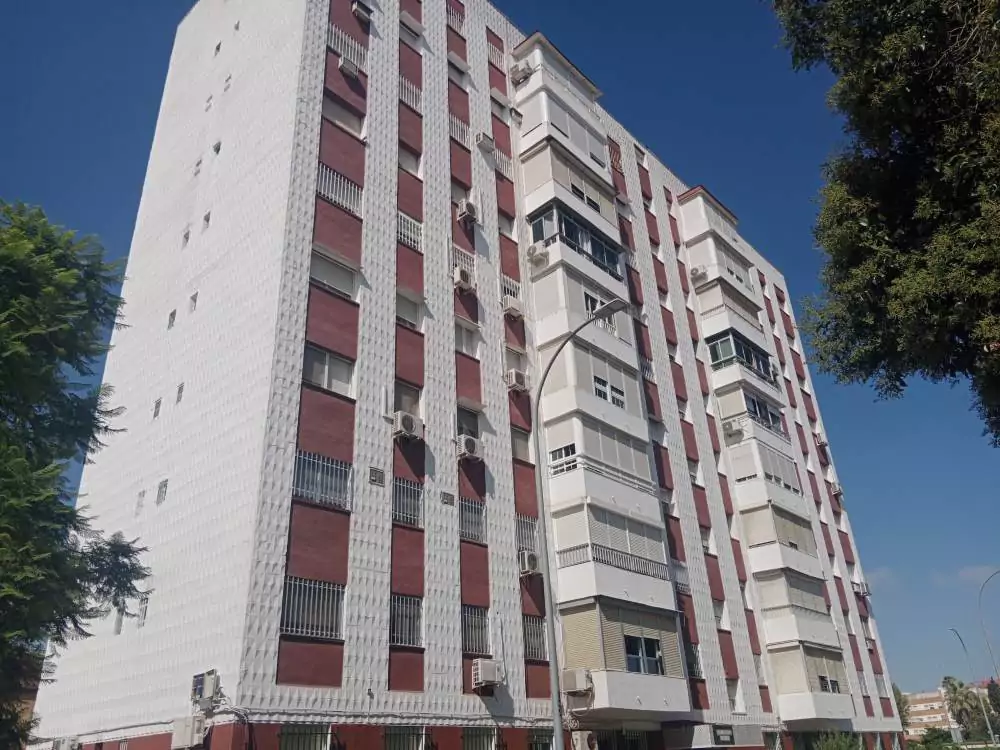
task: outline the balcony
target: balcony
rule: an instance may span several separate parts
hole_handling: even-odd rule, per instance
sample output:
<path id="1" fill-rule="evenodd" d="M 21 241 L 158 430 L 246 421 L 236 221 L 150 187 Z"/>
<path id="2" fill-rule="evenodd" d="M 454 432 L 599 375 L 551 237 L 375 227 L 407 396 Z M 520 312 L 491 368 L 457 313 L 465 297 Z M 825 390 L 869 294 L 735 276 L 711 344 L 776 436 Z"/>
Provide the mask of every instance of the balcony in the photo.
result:
<path id="1" fill-rule="evenodd" d="M 717 390 L 736 384 L 745 382 L 752 386 L 764 388 L 777 394 L 781 393 L 781 387 L 773 372 L 764 372 L 753 366 L 753 364 L 736 356 L 712 363 L 713 379 L 713 387 Z"/>
<path id="2" fill-rule="evenodd" d="M 841 647 L 839 635 L 828 613 L 820 612 L 795 605 L 791 605 L 762 610 L 765 641 L 770 647 L 796 641 L 813 643 L 837 648 Z"/>
<path id="3" fill-rule="evenodd" d="M 778 484 L 758 475 L 758 476 L 735 483 L 736 492 L 735 505 L 741 512 L 772 505 L 806 520 L 811 520 L 810 509 L 803 494 L 798 494 L 782 485 Z"/>
<path id="4" fill-rule="evenodd" d="M 589 543 L 557 551 L 558 578 L 557 602 L 570 602 L 597 596 L 611 596 L 617 599 L 659 609 L 676 610 L 676 598 L 672 587 L 669 583 L 669 566 L 665 563 L 644 558 L 597 544 Z"/>
<path id="5" fill-rule="evenodd" d="M 785 722 L 817 720 L 835 721 L 848 721 L 854 718 L 854 704 L 850 694 L 842 693 L 799 693 L 779 694 L 778 699 L 778 713 Z"/>
<path id="6" fill-rule="evenodd" d="M 547 421 L 554 421 L 568 414 L 579 412 L 610 426 L 616 430 L 632 436 L 641 441 L 648 440 L 649 431 L 647 421 L 644 416 L 614 405 L 610 402 L 596 396 L 593 391 L 572 384 L 556 391 L 546 393 L 542 398 L 542 413 Z M 630 404 L 631 408 L 637 408 L 639 404 Z"/>
<path id="7" fill-rule="evenodd" d="M 706 339 L 710 338 L 729 329 L 735 330 L 752 342 L 763 348 L 767 349 L 767 339 L 763 326 L 760 322 L 757 315 L 751 313 L 721 295 L 699 294 L 701 333 Z"/>
<path id="8" fill-rule="evenodd" d="M 823 579 L 823 572 L 818 558 L 780 542 L 775 541 L 763 544 L 751 546 L 748 551 L 748 562 L 751 569 L 754 573 L 759 573 L 789 569 L 793 570 L 816 579 Z"/>
<path id="9" fill-rule="evenodd" d="M 575 455 L 549 464 L 549 498 L 553 513 L 582 504 L 589 497 L 602 498 L 602 503 L 611 510 L 657 525 L 662 523 L 660 503 L 656 488 L 650 481 L 599 461 L 582 455 Z"/>
<path id="10" fill-rule="evenodd" d="M 608 670 L 590 670 L 593 687 L 591 695 L 567 695 L 565 699 L 568 709 L 586 709 L 588 720 L 603 721 L 660 721 L 669 720 L 691 711 L 691 701 L 687 680 L 682 678 Z"/>
<path id="11" fill-rule="evenodd" d="M 787 454 L 791 444 L 790 434 L 779 425 L 767 424 L 757 415 L 749 412 L 744 412 L 739 414 L 722 417 L 723 429 L 726 445 L 733 445 L 748 439 L 757 439 L 782 453 Z"/>

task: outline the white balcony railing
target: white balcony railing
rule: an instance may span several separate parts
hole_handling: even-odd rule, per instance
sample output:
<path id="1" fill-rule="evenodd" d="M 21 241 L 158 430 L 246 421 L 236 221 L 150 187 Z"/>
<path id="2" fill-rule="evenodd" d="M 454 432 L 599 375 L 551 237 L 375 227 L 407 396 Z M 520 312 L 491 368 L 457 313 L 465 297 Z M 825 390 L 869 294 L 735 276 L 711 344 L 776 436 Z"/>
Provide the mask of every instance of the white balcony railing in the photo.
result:
<path id="1" fill-rule="evenodd" d="M 776 391 L 780 391 L 780 387 L 774 374 L 770 372 L 765 372 L 758 369 L 749 362 L 736 356 L 734 356 L 712 364 L 713 371 L 718 371 L 733 366 L 737 366 L 743 371 L 748 373 L 757 381 Z"/>
<path id="2" fill-rule="evenodd" d="M 452 114 L 449 119 L 449 131 L 451 137 L 462 145 L 471 150 L 471 142 L 469 125 L 454 115 Z"/>
<path id="3" fill-rule="evenodd" d="M 403 76 L 400 76 L 399 81 L 400 98 L 402 102 L 418 113 L 422 113 L 422 90 Z"/>
<path id="4" fill-rule="evenodd" d="M 549 466 L 550 476 L 554 478 L 575 470 L 582 469 L 608 477 L 634 488 L 652 495 L 657 496 L 656 488 L 649 481 L 594 459 L 579 455 L 575 455 L 553 462 Z"/>
<path id="5" fill-rule="evenodd" d="M 505 177 L 512 182 L 514 178 L 513 166 L 513 162 L 510 156 L 495 148 L 494 151 L 494 158 L 497 170 Z"/>
<path id="6" fill-rule="evenodd" d="M 320 163 L 318 176 L 317 191 L 323 198 L 362 219 L 363 190 L 360 186 L 354 183 L 346 177 L 324 165 Z"/>
<path id="7" fill-rule="evenodd" d="M 353 470 L 352 464 L 316 454 L 301 452 L 296 453 L 292 493 L 293 497 L 324 505 L 328 505 L 347 510 L 351 510 Z"/>
<path id="8" fill-rule="evenodd" d="M 399 211 L 397 217 L 397 238 L 398 242 L 419 252 L 422 252 L 422 223 Z"/>
<path id="9" fill-rule="evenodd" d="M 557 562 L 559 569 L 589 562 L 599 563 L 638 574 L 669 581 L 669 566 L 664 563 L 617 550 L 597 544 L 584 544 L 557 551 Z"/>
<path id="10" fill-rule="evenodd" d="M 460 34 L 463 34 L 465 17 L 463 12 L 449 3 L 446 5 L 447 25 Z"/>
<path id="11" fill-rule="evenodd" d="M 367 48 L 337 26 L 330 24 L 328 28 L 327 41 L 328 47 L 339 54 L 345 59 L 355 64 L 361 72 L 367 72 Z"/>
<path id="12" fill-rule="evenodd" d="M 525 516 L 518 514 L 516 517 L 516 543 L 518 551 L 526 550 L 528 551 L 537 552 L 538 548 L 537 537 L 537 519 L 532 517 Z"/>
<path id="13" fill-rule="evenodd" d="M 501 275 L 501 289 L 502 295 L 513 297 L 520 300 L 521 298 L 521 286 L 520 282 L 505 275 Z"/>
<path id="14" fill-rule="evenodd" d="M 452 251 L 452 255 L 453 267 L 464 269 L 474 278 L 476 274 L 476 266 L 475 257 L 463 249 L 453 246 Z"/>
<path id="15" fill-rule="evenodd" d="M 505 59 L 504 51 L 492 43 L 488 41 L 488 61 L 506 74 Z"/>
<path id="16" fill-rule="evenodd" d="M 653 368 L 653 362 L 645 357 L 640 356 L 639 361 L 641 373 L 643 377 L 652 382 L 655 382 L 655 376 Z"/>

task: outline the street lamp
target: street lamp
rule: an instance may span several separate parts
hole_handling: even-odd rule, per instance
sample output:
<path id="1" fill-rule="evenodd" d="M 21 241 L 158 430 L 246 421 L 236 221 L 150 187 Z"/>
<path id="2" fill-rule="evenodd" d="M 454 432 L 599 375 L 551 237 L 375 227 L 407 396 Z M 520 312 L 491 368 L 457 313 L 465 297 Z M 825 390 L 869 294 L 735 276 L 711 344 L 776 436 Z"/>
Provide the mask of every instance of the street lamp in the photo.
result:
<path id="1" fill-rule="evenodd" d="M 993 652 L 987 631 L 983 614 L 982 605 L 983 592 L 988 582 L 1000 573 L 1000 569 L 997 569 L 986 578 L 981 585 L 978 595 L 978 609 L 984 638 L 998 682 L 1000 679 L 1000 668 L 998 668 L 996 659 Z"/>
<path id="2" fill-rule="evenodd" d="M 551 750 L 563 750 L 563 739 L 560 700 L 559 678 L 552 583 L 550 572 L 545 493 L 546 454 L 543 450 L 541 440 L 542 424 L 540 416 L 541 396 L 545 382 L 554 363 L 564 348 L 585 327 L 595 322 L 607 319 L 629 307 L 624 299 L 614 299 L 597 308 L 589 317 L 570 332 L 561 342 L 549 360 L 535 388 L 534 401 L 533 442 L 536 461 L 535 484 L 539 519 L 540 571 L 543 578 L 543 592 L 546 617 L 546 631 L 548 646 L 551 712 L 553 723 L 553 736 Z"/>
<path id="3" fill-rule="evenodd" d="M 976 695 L 978 699 L 990 737 L 991 745 L 996 745 L 996 740 L 982 696 L 975 684 L 975 672 L 966 646 L 958 630 L 954 628 L 947 629 L 954 633 L 961 645 L 965 654 L 969 671 L 972 677 L 971 688 Z"/>

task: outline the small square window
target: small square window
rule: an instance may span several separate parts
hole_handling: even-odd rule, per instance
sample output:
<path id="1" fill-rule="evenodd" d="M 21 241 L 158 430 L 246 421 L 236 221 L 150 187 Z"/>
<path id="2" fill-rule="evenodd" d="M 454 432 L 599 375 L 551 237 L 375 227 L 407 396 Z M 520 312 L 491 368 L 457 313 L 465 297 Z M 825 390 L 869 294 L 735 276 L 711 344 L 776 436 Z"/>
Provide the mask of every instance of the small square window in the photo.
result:
<path id="1" fill-rule="evenodd" d="M 354 298 L 356 282 L 356 275 L 354 270 L 340 263 L 334 261 L 322 254 L 314 251 L 311 256 L 310 263 L 310 279 L 326 289 L 340 296 L 350 299 Z"/>
<path id="2" fill-rule="evenodd" d="M 396 301 L 396 322 L 400 325 L 415 330 L 420 330 L 421 316 L 421 305 L 418 303 L 403 295 L 397 294 Z"/>
<path id="3" fill-rule="evenodd" d="M 511 239 L 515 239 L 515 224 L 513 219 L 502 214 L 498 214 L 499 233 Z"/>
<path id="4" fill-rule="evenodd" d="M 169 330 L 173 328 L 175 324 L 176 318 L 176 310 L 172 310 L 168 316 L 167 329 Z"/>
<path id="5" fill-rule="evenodd" d="M 513 458 L 524 461 L 530 461 L 530 433 L 513 427 L 511 430 L 512 452 Z"/>
<path id="6" fill-rule="evenodd" d="M 459 407 L 457 410 L 457 435 L 463 435 L 479 438 L 479 413 Z"/>
<path id="7" fill-rule="evenodd" d="M 607 401 L 609 400 L 608 387 L 608 382 L 607 380 L 597 376 L 593 376 L 594 392 L 595 396 L 603 400 Z"/>
<path id="8" fill-rule="evenodd" d="M 419 177 L 420 173 L 421 155 L 406 147 L 401 142 L 398 149 L 398 162 L 400 168 L 414 176 Z"/>
<path id="9" fill-rule="evenodd" d="M 303 372 L 303 380 L 326 390 L 350 397 L 352 393 L 354 363 L 318 348 L 308 344 L 305 348 Z"/>
<path id="10" fill-rule="evenodd" d="M 514 349 L 506 348 L 505 351 L 505 363 L 506 369 L 511 370 L 525 371 L 525 358 L 524 354 Z"/>
<path id="11" fill-rule="evenodd" d="M 162 399 L 158 398 L 154 401 L 153 412 L 153 419 L 158 419 L 161 409 Z"/>

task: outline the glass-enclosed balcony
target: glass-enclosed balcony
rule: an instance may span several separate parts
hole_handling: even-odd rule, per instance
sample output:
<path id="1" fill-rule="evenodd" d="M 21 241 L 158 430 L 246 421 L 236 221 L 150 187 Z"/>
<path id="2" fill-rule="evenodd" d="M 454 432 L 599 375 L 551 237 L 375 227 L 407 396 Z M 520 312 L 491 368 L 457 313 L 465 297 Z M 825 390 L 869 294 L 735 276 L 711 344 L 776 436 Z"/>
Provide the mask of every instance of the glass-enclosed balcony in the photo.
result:
<path id="1" fill-rule="evenodd" d="M 734 366 L 751 376 L 754 382 L 765 385 L 775 391 L 780 391 L 776 372 L 771 362 L 769 354 L 761 348 L 753 344 L 737 332 L 730 330 L 707 339 L 713 371 L 718 372 Z"/>
<path id="2" fill-rule="evenodd" d="M 618 281 L 623 279 L 618 247 L 605 238 L 560 206 L 550 206 L 531 220 L 532 242 L 544 246 L 557 242 L 561 242 L 585 258 Z"/>

